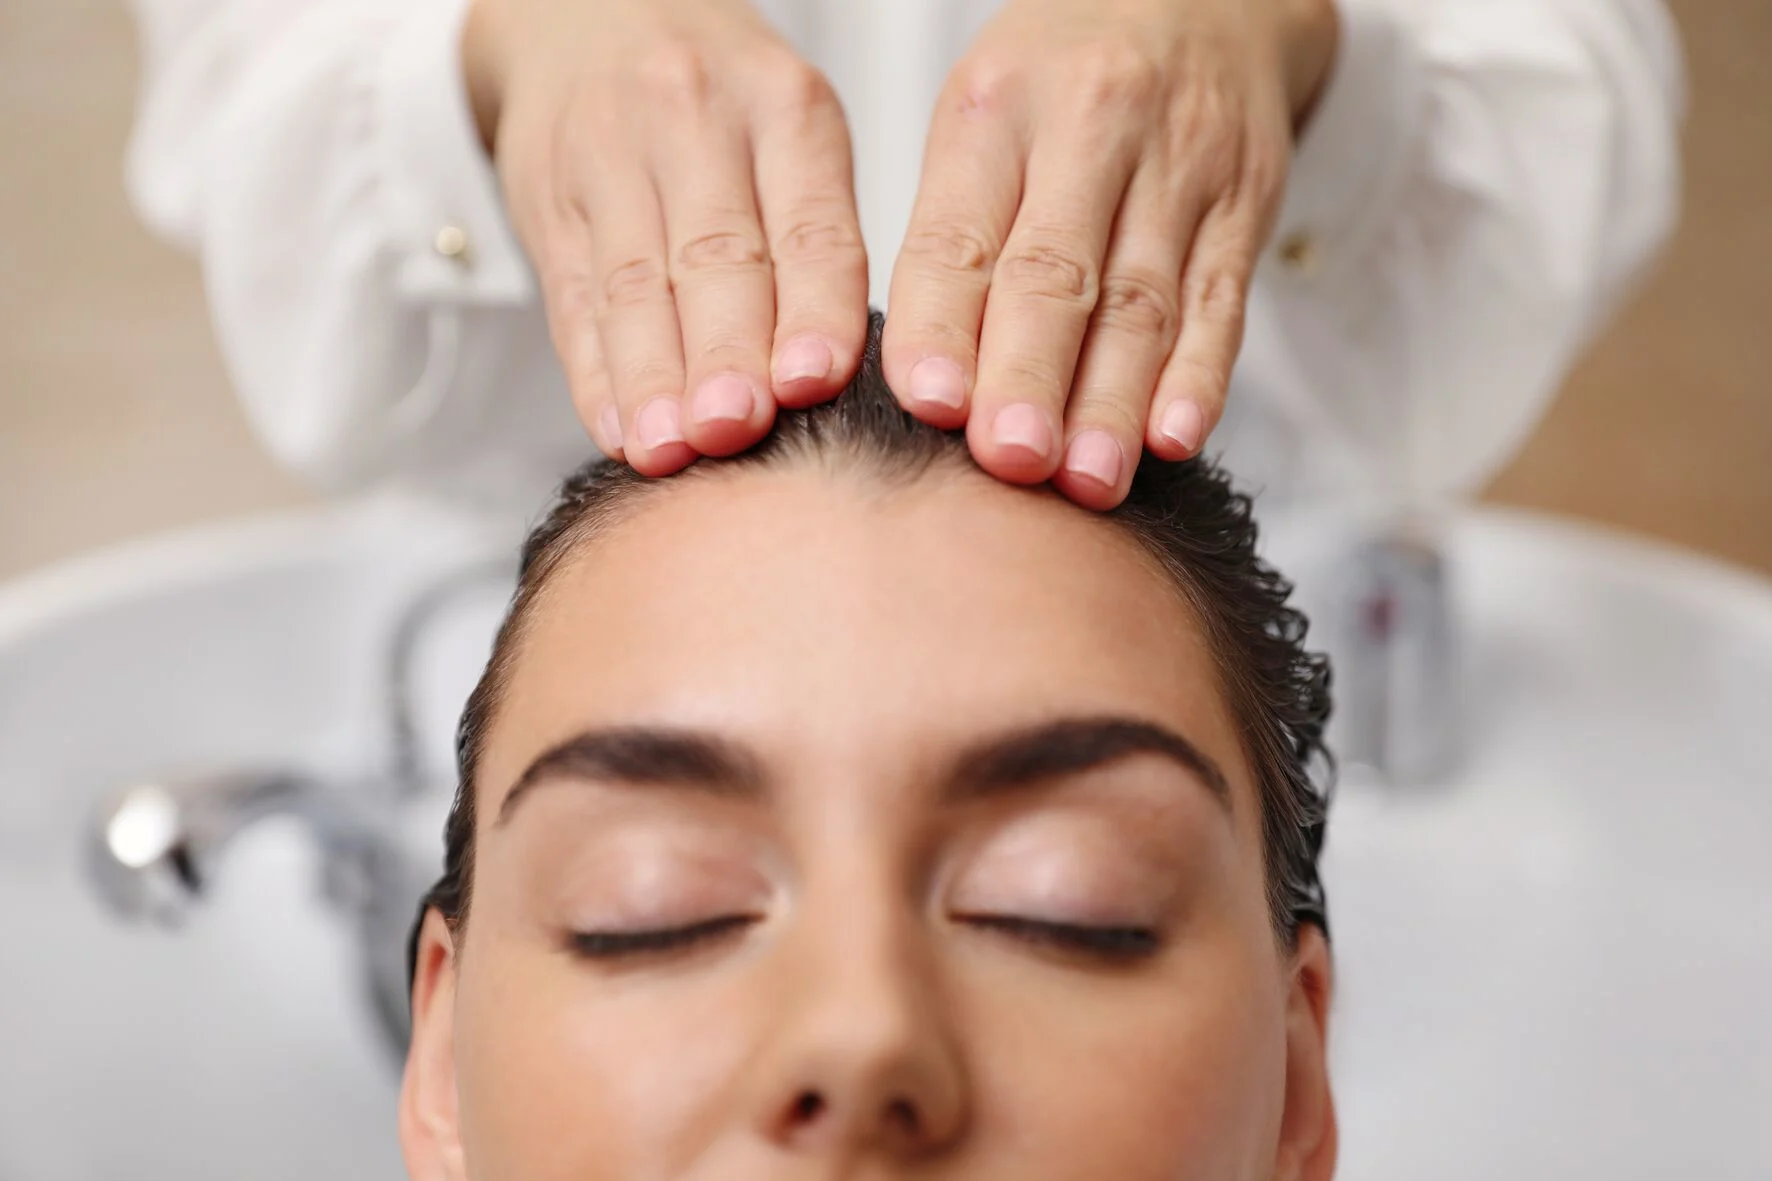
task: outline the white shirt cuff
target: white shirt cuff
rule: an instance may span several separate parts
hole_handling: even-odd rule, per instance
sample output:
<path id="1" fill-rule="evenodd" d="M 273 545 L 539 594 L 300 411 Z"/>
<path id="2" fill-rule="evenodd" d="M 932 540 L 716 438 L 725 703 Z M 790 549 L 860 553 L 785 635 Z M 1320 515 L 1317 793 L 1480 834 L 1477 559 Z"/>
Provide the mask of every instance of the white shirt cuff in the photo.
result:
<path id="1" fill-rule="evenodd" d="M 1410 145 L 1424 113 L 1426 73 L 1413 33 L 1401 16 L 1370 0 L 1338 0 L 1343 25 L 1332 73 L 1295 150 L 1279 221 L 1267 251 L 1279 272 L 1297 281 L 1326 281 L 1360 255 L 1366 238 L 1381 227 L 1397 201 Z"/>
<path id="2" fill-rule="evenodd" d="M 395 29 L 376 78 L 378 157 L 385 162 L 385 193 L 399 251 L 394 281 L 400 294 L 414 300 L 507 305 L 533 300 L 536 282 L 507 217 L 497 176 L 483 145 L 470 106 L 460 63 L 460 37 L 469 0 L 430 0 L 414 6 Z"/>

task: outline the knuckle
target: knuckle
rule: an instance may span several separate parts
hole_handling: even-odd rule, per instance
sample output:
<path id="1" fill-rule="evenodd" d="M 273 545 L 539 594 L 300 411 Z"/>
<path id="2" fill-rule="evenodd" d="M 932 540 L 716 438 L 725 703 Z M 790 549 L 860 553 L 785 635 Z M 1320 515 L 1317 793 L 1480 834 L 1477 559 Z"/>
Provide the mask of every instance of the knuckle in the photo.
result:
<path id="1" fill-rule="evenodd" d="M 668 293 L 668 276 L 657 258 L 650 256 L 633 256 L 618 261 L 605 272 L 601 283 L 603 308 L 630 307 L 657 299 Z"/>
<path id="2" fill-rule="evenodd" d="M 1242 165 L 1240 148 L 1233 136 L 1220 127 L 1202 128 L 1178 148 L 1172 159 L 1185 161 L 1185 169 L 1197 189 L 1213 197 L 1224 195 L 1234 196 L 1242 183 L 1240 171 Z"/>
<path id="3" fill-rule="evenodd" d="M 976 331 L 969 334 L 944 307 L 932 302 L 914 305 L 907 301 L 907 305 L 895 314 L 900 317 L 890 328 L 883 350 L 887 357 L 903 356 L 916 357 L 933 351 L 948 357 L 970 371 L 976 367 L 979 340 Z"/>
<path id="4" fill-rule="evenodd" d="M 770 104 L 782 112 L 804 116 L 813 114 L 836 105 L 838 101 L 834 89 L 825 74 L 799 57 L 788 54 L 768 63 L 763 85 Z"/>
<path id="5" fill-rule="evenodd" d="M 1052 361 L 1036 356 L 1022 354 L 1004 362 L 999 374 L 1001 390 L 1011 397 L 1031 397 L 1044 402 L 1062 402 L 1068 389 L 1059 368 Z"/>
<path id="6" fill-rule="evenodd" d="M 754 367 L 767 352 L 766 338 L 761 341 L 753 337 L 752 330 L 738 323 L 718 322 L 700 328 L 688 342 L 688 359 L 698 371 L 711 371 L 731 367 L 746 369 Z"/>
<path id="7" fill-rule="evenodd" d="M 1249 155 L 1247 141 L 1233 129 L 1219 127 L 1206 137 L 1205 167 L 1204 174 L 1213 188 L 1232 204 L 1241 204 L 1245 197 L 1249 180 Z"/>
<path id="8" fill-rule="evenodd" d="M 1078 49 L 1070 65 L 1070 93 L 1084 111 L 1119 111 L 1147 103 L 1158 91 L 1163 76 L 1159 65 L 1149 54 L 1130 42 L 1119 40 L 1098 40 Z"/>
<path id="9" fill-rule="evenodd" d="M 1267 144 L 1249 146 L 1242 154 L 1242 174 L 1238 187 L 1264 203 L 1274 202 L 1283 191 L 1290 168 L 1290 153 Z"/>
<path id="10" fill-rule="evenodd" d="M 1150 389 L 1135 391 L 1119 387 L 1084 393 L 1082 404 L 1076 414 L 1078 429 L 1100 428 L 1124 443 L 1134 443 L 1144 437 L 1145 419 L 1143 411 L 1149 400 Z M 1137 445 L 1127 448 L 1135 455 L 1138 450 Z"/>
<path id="11" fill-rule="evenodd" d="M 683 383 L 681 366 L 653 355 L 629 359 L 609 376 L 618 402 L 625 408 L 635 408 L 657 396 L 671 396 L 680 393 Z"/>
<path id="12" fill-rule="evenodd" d="M 552 318 L 563 330 L 574 329 L 581 325 L 594 322 L 599 306 L 594 284 L 579 271 L 557 277 L 547 284 L 545 301 Z"/>
<path id="13" fill-rule="evenodd" d="M 901 253 L 921 264 L 940 270 L 957 274 L 984 276 L 990 272 L 996 259 L 996 247 L 976 229 L 957 223 L 939 223 L 917 228 L 908 236 L 901 249 Z"/>
<path id="14" fill-rule="evenodd" d="M 1197 357 L 1177 356 L 1173 362 L 1166 383 L 1166 392 L 1176 396 L 1186 394 L 1189 398 L 1210 408 L 1221 408 L 1225 400 L 1226 379 L 1216 367 Z"/>
<path id="15" fill-rule="evenodd" d="M 1100 278 L 1097 267 L 1068 245 L 1055 241 L 1032 241 L 1012 251 L 998 264 L 998 272 L 1015 294 L 1093 307 L 1099 295 Z"/>
<path id="16" fill-rule="evenodd" d="M 778 261 L 805 263 L 848 262 L 862 255 L 865 250 L 859 231 L 851 219 L 834 213 L 808 213 L 790 222 L 772 243 L 772 252 Z"/>
<path id="17" fill-rule="evenodd" d="M 1023 85 L 1024 70 L 1021 64 L 1011 58 L 985 53 L 978 53 L 970 56 L 955 67 L 950 80 L 950 88 L 959 111 L 971 113 L 1000 111 L 1011 104 Z"/>
<path id="18" fill-rule="evenodd" d="M 533 159 L 520 159 L 513 156 L 497 162 L 499 170 L 507 185 L 527 185 L 535 176 L 544 178 L 545 189 L 540 211 L 550 228 L 593 224 L 589 199 L 580 175 L 564 162 L 586 158 L 576 139 L 578 132 L 568 121 L 560 121 L 550 132 L 547 152 L 537 152 Z"/>
<path id="19" fill-rule="evenodd" d="M 1205 93 L 1191 92 L 1166 121 L 1165 151 L 1170 160 L 1187 162 L 1186 169 L 1215 190 L 1235 183 L 1242 161 L 1244 137 L 1242 116 L 1230 108 L 1230 101 L 1209 89 Z"/>
<path id="20" fill-rule="evenodd" d="M 1243 280 L 1228 270 L 1213 270 L 1199 282 L 1193 298 L 1194 314 L 1197 318 L 1215 327 L 1234 331 L 1240 328 L 1245 314 L 1247 287 Z"/>
<path id="21" fill-rule="evenodd" d="M 702 50 L 688 41 L 673 39 L 654 47 L 644 55 L 637 66 L 642 85 L 650 96 L 676 105 L 703 106 L 709 101 L 713 87 L 713 76 L 711 66 Z"/>
<path id="22" fill-rule="evenodd" d="M 730 228 L 705 231 L 686 239 L 675 252 L 675 262 L 679 273 L 690 274 L 713 271 L 758 269 L 767 264 L 768 254 L 758 233 L 751 230 Z"/>
<path id="23" fill-rule="evenodd" d="M 954 360 L 969 371 L 976 370 L 979 344 L 977 334 L 968 332 L 949 319 L 931 319 L 919 320 L 907 327 L 903 340 L 915 351 L 935 351 Z"/>
<path id="24" fill-rule="evenodd" d="M 1172 340 L 1178 328 L 1180 315 L 1178 282 L 1161 281 L 1155 275 L 1126 271 L 1106 276 L 1096 314 L 1099 324 L 1113 329 L 1165 341 Z"/>

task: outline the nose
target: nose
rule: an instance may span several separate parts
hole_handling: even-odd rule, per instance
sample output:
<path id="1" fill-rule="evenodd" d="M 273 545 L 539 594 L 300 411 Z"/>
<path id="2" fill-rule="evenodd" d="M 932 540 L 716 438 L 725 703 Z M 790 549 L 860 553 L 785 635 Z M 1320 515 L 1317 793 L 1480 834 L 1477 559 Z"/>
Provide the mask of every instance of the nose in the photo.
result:
<path id="1" fill-rule="evenodd" d="M 851 915 L 825 939 L 807 938 L 783 967 L 777 998 L 779 1018 L 762 1077 L 761 1132 L 780 1149 L 797 1155 L 848 1158 L 870 1155 L 893 1160 L 927 1159 L 950 1149 L 963 1135 L 969 1103 L 961 1048 L 942 997 L 933 956 L 908 917 L 864 922 Z"/>

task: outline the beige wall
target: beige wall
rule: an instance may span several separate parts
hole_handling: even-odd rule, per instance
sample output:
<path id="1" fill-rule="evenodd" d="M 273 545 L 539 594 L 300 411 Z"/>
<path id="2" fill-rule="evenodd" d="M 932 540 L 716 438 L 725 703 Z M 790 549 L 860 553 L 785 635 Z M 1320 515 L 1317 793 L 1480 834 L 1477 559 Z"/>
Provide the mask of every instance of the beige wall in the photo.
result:
<path id="1" fill-rule="evenodd" d="M 191 261 L 154 241 L 134 220 L 121 189 L 121 160 L 135 83 L 133 31 L 121 0 L 0 0 L 0 576 L 128 535 L 295 502 L 302 493 L 259 452 L 225 384 L 205 317 L 198 275 Z"/>
<path id="2" fill-rule="evenodd" d="M 120 161 L 134 85 L 133 44 L 121 0 L 0 0 L 0 577 L 134 533 L 300 502 L 304 494 L 256 450 L 219 372 L 193 264 L 150 239 L 133 221 L 120 190 Z M 1687 223 L 1659 276 L 1582 369 L 1531 445 L 1495 486 L 1495 497 L 1601 519 L 1684 542 L 1772 572 L 1772 66 L 1772 4 L 1765 0 L 1675 0 L 1689 43 L 1695 90 Z"/>
<path id="3" fill-rule="evenodd" d="M 1686 40 L 1693 99 L 1686 151 L 1688 169 L 1685 220 L 1669 254 L 1648 287 L 1581 367 L 1531 443 L 1493 487 L 1494 498 L 1604 520 L 1685 543 L 1772 572 L 1772 0 L 1671 0 Z"/>

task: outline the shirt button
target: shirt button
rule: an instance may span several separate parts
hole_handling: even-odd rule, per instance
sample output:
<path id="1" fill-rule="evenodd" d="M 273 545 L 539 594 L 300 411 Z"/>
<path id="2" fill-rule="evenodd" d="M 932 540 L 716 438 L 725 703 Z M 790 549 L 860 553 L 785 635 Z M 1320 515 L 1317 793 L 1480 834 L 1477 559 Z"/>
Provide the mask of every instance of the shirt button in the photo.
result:
<path id="1" fill-rule="evenodd" d="M 1321 262 L 1319 244 L 1310 230 L 1300 229 L 1288 234 L 1278 245 L 1278 256 L 1285 267 L 1297 274 L 1307 277 L 1316 274 Z"/>
<path id="2" fill-rule="evenodd" d="M 466 231 L 462 226 L 452 223 L 442 226 L 435 234 L 432 245 L 434 250 L 439 256 L 466 267 L 470 258 L 470 242 Z"/>

